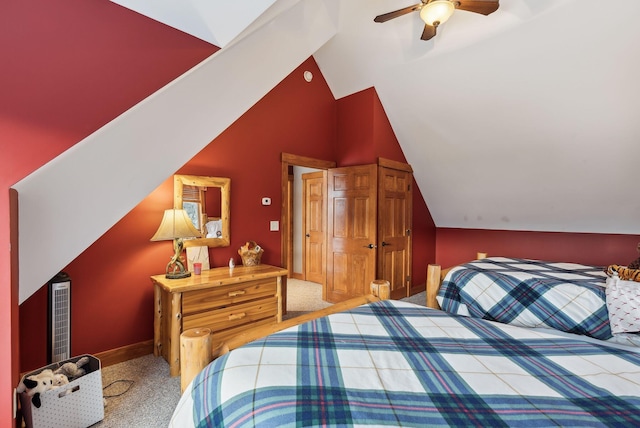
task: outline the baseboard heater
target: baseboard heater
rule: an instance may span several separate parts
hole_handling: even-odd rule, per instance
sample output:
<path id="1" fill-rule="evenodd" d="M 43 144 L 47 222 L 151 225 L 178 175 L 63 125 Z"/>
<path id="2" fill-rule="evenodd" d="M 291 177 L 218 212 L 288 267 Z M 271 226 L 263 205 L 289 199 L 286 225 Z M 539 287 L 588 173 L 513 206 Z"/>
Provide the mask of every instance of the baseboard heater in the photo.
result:
<path id="1" fill-rule="evenodd" d="M 52 279 L 49 283 L 48 328 L 48 354 L 47 358 L 49 364 L 65 360 L 71 358 L 71 281 L 67 273 L 61 272 Z"/>

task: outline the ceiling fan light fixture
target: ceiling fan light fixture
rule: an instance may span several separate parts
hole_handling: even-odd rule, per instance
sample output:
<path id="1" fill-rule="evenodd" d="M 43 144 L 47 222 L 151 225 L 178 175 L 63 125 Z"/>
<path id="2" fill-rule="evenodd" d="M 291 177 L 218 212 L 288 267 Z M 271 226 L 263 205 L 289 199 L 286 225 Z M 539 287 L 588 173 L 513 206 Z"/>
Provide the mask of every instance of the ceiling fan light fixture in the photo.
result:
<path id="1" fill-rule="evenodd" d="M 447 21 L 451 16 L 455 10 L 455 6 L 454 3 L 448 0 L 433 0 L 422 7 L 420 14 L 421 19 L 429 26 L 437 26 Z"/>

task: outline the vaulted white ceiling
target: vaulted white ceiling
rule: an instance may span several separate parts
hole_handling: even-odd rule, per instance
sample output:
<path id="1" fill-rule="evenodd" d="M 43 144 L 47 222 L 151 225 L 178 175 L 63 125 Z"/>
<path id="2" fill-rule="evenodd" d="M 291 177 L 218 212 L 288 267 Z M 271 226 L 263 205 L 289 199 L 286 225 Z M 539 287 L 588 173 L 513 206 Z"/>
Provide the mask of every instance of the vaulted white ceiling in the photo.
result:
<path id="1" fill-rule="evenodd" d="M 419 41 L 422 24 L 417 13 L 380 24 L 371 21 L 375 15 L 413 4 L 409 1 L 341 1 L 338 33 L 314 55 L 337 98 L 370 86 L 375 86 L 438 227 L 638 234 L 640 230 L 640 199 L 632 197 L 640 172 L 634 161 L 640 154 L 640 123 L 638 116 L 640 57 L 638 53 L 640 1 L 617 1 L 614 15 L 603 15 L 603 2 L 590 0 L 501 0 L 500 9 L 489 17 L 458 11 L 430 42 Z"/>
<path id="2" fill-rule="evenodd" d="M 632 197 L 639 174 L 634 160 L 640 153 L 640 123 L 637 119 L 640 94 L 640 55 L 637 47 L 640 40 L 640 1 L 623 0 L 610 4 L 594 0 L 502 0 L 498 11 L 488 16 L 460 11 L 438 29 L 438 36 L 427 42 L 419 40 L 423 24 L 416 12 L 382 23 L 373 23 L 374 16 L 415 4 L 418 0 L 326 0 L 336 8 L 337 34 L 313 54 L 336 99 L 372 86 L 376 89 L 438 227 L 640 234 L 640 200 Z M 291 1 L 257 1 L 249 7 L 231 0 L 168 0 L 138 4 L 132 0 L 119 0 L 121 4 L 160 20 L 160 8 L 181 11 L 164 22 L 224 48 L 264 11 L 274 14 L 274 9 Z M 206 38 L 199 29 L 203 21 L 212 34 L 224 33 L 224 37 Z"/>
<path id="3" fill-rule="evenodd" d="M 590 0 L 501 0 L 500 9 L 488 17 L 458 10 L 431 41 L 419 41 L 423 25 L 415 12 L 381 24 L 373 22 L 374 16 L 411 5 L 419 0 L 256 0 L 241 4 L 234 0 L 161 0 L 150 2 L 118 1 L 118 3 L 222 47 L 216 54 L 17 184 L 20 208 L 20 298 L 21 302 L 79 254 L 185 162 L 205 146 L 310 55 L 314 56 L 336 99 L 373 86 L 376 90 L 437 226 L 492 229 L 640 234 L 640 203 L 635 186 L 640 174 L 635 160 L 640 157 L 639 84 L 640 2 L 636 0 L 609 2 Z M 86 212 L 68 212 L 66 201 L 78 194 L 99 195 L 100 201 L 86 201 Z M 78 180 L 69 186 L 67 177 L 101 176 L 99 181 Z M 174 136 L 180 134 L 181 150 L 172 156 Z M 147 141 L 155 141 L 157 159 L 148 151 Z M 42 261 L 37 271 L 28 268 L 29 259 Z M 42 212 L 48 212 L 46 234 L 42 234 Z M 123 146 L 129 155 L 123 160 L 114 144 Z M 139 165 L 148 163 L 155 165 L 141 176 Z M 201 117 L 219 117 L 214 128 Z M 260 62 L 260 73 L 253 72 L 256 58 L 269 58 Z M 98 209 L 106 203 L 114 208 L 108 212 Z M 95 168 L 122 173 L 100 174 Z"/>

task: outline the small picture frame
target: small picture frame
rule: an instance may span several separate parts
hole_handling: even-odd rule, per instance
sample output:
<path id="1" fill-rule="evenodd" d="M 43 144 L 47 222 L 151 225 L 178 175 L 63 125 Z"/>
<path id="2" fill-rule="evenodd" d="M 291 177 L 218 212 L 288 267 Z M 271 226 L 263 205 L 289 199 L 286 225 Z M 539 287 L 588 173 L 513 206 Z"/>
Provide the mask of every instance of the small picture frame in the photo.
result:
<path id="1" fill-rule="evenodd" d="M 193 263 L 201 263 L 201 270 L 210 270 L 209 251 L 208 246 L 196 246 L 194 247 L 186 247 L 187 265 L 188 271 L 193 272 L 194 270 Z"/>

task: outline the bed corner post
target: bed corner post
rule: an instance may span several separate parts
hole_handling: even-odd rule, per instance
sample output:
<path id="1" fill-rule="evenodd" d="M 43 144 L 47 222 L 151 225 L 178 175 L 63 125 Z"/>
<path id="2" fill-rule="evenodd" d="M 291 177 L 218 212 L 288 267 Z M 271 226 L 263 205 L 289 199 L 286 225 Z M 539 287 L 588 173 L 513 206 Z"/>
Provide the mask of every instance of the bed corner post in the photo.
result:
<path id="1" fill-rule="evenodd" d="M 181 395 L 188 385 L 199 372 L 212 361 L 211 354 L 212 350 L 211 345 L 211 330 L 208 328 L 195 328 L 184 331 L 180 336 L 180 365 L 181 387 Z"/>
<path id="2" fill-rule="evenodd" d="M 373 280 L 370 285 L 371 293 L 373 295 L 381 300 L 386 300 L 390 299 L 390 285 L 389 281 L 383 280 Z"/>
<path id="3" fill-rule="evenodd" d="M 426 306 L 430 308 L 441 309 L 436 299 L 440 286 L 441 269 L 440 265 L 433 264 L 429 264 L 427 269 L 426 292 Z"/>

